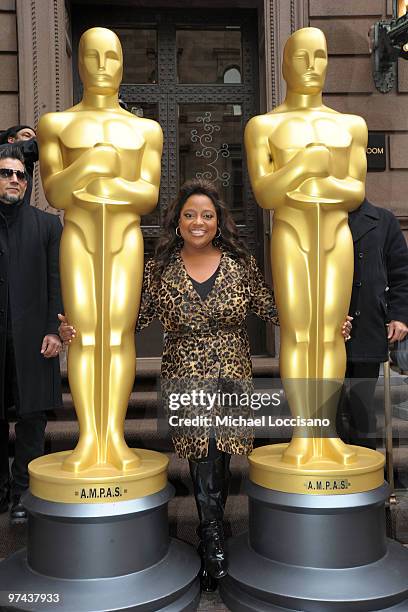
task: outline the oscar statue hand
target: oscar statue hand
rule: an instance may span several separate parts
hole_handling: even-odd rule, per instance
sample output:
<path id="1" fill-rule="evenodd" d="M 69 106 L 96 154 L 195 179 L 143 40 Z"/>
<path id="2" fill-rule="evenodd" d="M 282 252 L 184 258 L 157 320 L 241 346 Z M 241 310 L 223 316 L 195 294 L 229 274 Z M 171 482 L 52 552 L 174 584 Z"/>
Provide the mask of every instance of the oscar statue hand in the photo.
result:
<path id="1" fill-rule="evenodd" d="M 324 144 L 318 143 L 311 143 L 306 146 L 304 150 L 300 152 L 300 162 L 304 167 L 307 174 L 311 177 L 328 177 L 331 173 L 331 154 L 328 148 Z"/>
<path id="2" fill-rule="evenodd" d="M 108 143 L 97 143 L 93 148 L 93 164 L 96 170 L 97 178 L 94 174 L 86 187 L 86 192 L 100 198 L 108 198 L 112 197 L 113 186 L 112 185 L 112 179 L 120 176 L 121 166 L 119 153 L 115 147 Z"/>

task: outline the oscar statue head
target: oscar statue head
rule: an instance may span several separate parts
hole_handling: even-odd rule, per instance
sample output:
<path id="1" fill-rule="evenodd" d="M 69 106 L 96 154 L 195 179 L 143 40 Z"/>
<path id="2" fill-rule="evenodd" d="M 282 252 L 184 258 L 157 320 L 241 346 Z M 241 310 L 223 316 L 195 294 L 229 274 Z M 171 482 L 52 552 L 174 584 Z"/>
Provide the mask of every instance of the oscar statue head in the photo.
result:
<path id="1" fill-rule="evenodd" d="M 397 7 L 397 15 L 395 16 L 399 17 L 404 16 L 408 11 L 408 0 L 398 0 Z"/>
<path id="2" fill-rule="evenodd" d="M 84 86 L 84 89 L 94 94 L 109 95 L 115 94 L 118 90 L 122 79 L 123 69 L 123 56 L 121 44 L 116 34 L 107 28 L 96 27 L 85 31 L 81 37 L 79 45 L 79 73 Z"/>
<path id="3" fill-rule="evenodd" d="M 318 28 L 309 27 L 297 30 L 288 40 L 284 48 L 283 71 L 283 75 L 289 91 L 303 95 L 313 95 L 321 92 L 323 88 L 327 69 L 327 46 L 324 33 Z"/>

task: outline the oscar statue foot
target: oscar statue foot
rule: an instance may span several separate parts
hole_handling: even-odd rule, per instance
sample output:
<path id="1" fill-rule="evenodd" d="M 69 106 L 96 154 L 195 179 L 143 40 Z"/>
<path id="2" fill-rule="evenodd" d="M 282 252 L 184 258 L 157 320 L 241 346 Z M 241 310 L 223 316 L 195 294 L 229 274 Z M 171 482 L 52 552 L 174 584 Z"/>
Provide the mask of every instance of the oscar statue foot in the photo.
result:
<path id="1" fill-rule="evenodd" d="M 303 438 L 293 438 L 289 445 L 284 451 L 282 455 L 282 462 L 298 467 L 304 466 L 311 461 L 320 461 L 324 457 L 325 461 L 333 462 L 342 465 L 349 465 L 355 463 L 357 459 L 357 454 L 355 450 L 338 438 Z"/>
<path id="2" fill-rule="evenodd" d="M 76 473 L 86 470 L 95 465 L 98 461 L 98 445 L 96 436 L 80 436 L 80 439 L 75 449 L 68 456 L 64 461 L 61 467 L 64 470 Z"/>
<path id="3" fill-rule="evenodd" d="M 314 450 L 313 445 L 313 440 L 309 438 L 293 438 L 289 445 L 285 450 L 282 455 L 282 462 L 288 463 L 294 466 L 299 466 L 303 465 L 312 459 Z"/>
<path id="4" fill-rule="evenodd" d="M 112 434 L 108 440 L 107 451 L 107 462 L 119 470 L 125 472 L 139 467 L 141 462 L 137 454 L 131 449 L 127 445 L 123 438 L 120 437 L 116 434 Z"/>
<path id="5" fill-rule="evenodd" d="M 346 444 L 339 438 L 325 438 L 323 441 L 323 455 L 330 458 L 337 463 L 344 465 L 349 465 L 355 463 L 357 460 L 357 452 L 350 446 Z"/>

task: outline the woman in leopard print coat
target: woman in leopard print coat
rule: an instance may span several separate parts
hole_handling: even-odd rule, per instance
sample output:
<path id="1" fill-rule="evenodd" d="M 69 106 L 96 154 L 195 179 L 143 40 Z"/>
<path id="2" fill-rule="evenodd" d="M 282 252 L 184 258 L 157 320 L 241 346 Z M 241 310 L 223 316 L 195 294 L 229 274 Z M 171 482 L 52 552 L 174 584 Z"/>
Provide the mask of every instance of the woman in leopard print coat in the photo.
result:
<path id="1" fill-rule="evenodd" d="M 246 315 L 251 311 L 266 321 L 277 323 L 277 312 L 272 290 L 268 287 L 254 259 L 239 240 L 236 226 L 229 212 L 220 200 L 214 185 L 203 180 L 193 180 L 182 186 L 179 196 L 169 210 L 157 248 L 155 258 L 146 263 L 138 325 L 139 330 L 156 318 L 160 320 L 165 330 L 161 372 L 163 396 L 168 399 L 171 393 L 191 393 L 193 389 L 201 389 L 208 393 L 225 392 L 241 394 L 250 394 L 252 377 L 249 340 L 245 326 Z M 178 455 L 189 459 L 200 522 L 198 531 L 201 541 L 199 549 L 202 558 L 201 583 L 203 590 L 215 590 L 217 580 L 227 573 L 227 561 L 223 545 L 223 531 L 222 522 L 229 481 L 229 462 L 231 454 L 248 454 L 252 451 L 253 437 L 250 429 L 206 424 L 201 426 L 172 428 L 174 446 Z M 248 414 L 248 410 L 236 406 L 228 407 L 215 403 L 208 411 L 208 406 L 192 403 L 177 410 L 178 418 L 205 416 Z"/>
<path id="2" fill-rule="evenodd" d="M 161 371 L 162 385 L 165 394 L 191 392 L 193 387 L 205 387 L 205 391 L 209 393 L 226 390 L 241 393 L 250 393 L 252 372 L 249 340 L 245 326 L 245 319 L 250 311 L 266 321 L 277 322 L 277 313 L 272 291 L 266 284 L 253 256 L 249 256 L 246 264 L 221 247 L 222 252 L 218 272 L 213 287 L 204 301 L 197 292 L 187 272 L 178 248 L 174 252 L 169 263 L 156 281 L 157 263 L 154 259 L 148 261 L 145 268 L 141 307 L 138 322 L 138 330 L 143 328 L 157 317 L 165 329 Z M 178 429 L 179 435 L 172 436 L 175 449 L 180 458 L 196 459 L 207 457 L 210 437 L 210 425 Z M 218 425 L 215 430 L 216 445 L 219 450 L 231 454 L 249 454 L 252 449 L 253 437 L 250 430 Z M 215 404 L 210 410 L 200 405 L 190 405 L 168 414 L 183 418 L 192 418 L 202 415 L 209 416 L 228 414 L 228 407 Z"/>

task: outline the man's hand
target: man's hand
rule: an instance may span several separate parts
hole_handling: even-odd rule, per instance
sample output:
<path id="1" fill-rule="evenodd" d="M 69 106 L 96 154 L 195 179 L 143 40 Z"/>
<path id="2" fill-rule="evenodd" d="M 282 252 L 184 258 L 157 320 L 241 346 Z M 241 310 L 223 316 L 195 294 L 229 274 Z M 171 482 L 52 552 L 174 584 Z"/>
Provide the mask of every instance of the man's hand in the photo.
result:
<path id="1" fill-rule="evenodd" d="M 58 314 L 58 317 L 61 322 L 58 329 L 60 337 L 64 344 L 65 345 L 71 344 L 72 339 L 76 338 L 76 331 L 74 327 L 70 325 L 65 315 L 61 314 Z"/>
<path id="2" fill-rule="evenodd" d="M 345 341 L 347 341 L 351 339 L 351 335 L 352 325 L 351 321 L 353 320 L 353 317 L 347 315 L 346 320 L 343 324 L 341 330 L 343 336 Z"/>
<path id="3" fill-rule="evenodd" d="M 408 332 L 408 327 L 404 322 L 392 320 L 388 325 L 388 338 L 389 342 L 395 342 L 404 339 Z"/>
<path id="4" fill-rule="evenodd" d="M 62 343 L 58 335 L 50 334 L 44 337 L 42 344 L 41 350 L 41 354 L 46 358 L 56 357 L 59 353 L 62 347 Z"/>

